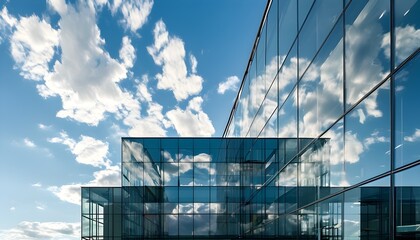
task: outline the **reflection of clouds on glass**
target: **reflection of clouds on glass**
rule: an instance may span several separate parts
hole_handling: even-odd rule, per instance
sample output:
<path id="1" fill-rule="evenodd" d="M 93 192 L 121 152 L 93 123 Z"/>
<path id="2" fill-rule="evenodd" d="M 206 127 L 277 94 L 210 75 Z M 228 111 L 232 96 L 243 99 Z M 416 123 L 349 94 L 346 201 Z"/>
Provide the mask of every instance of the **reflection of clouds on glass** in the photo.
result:
<path id="1" fill-rule="evenodd" d="M 175 154 L 177 159 L 179 159 L 179 162 L 175 162 L 170 152 L 163 150 L 161 153 L 163 157 L 165 162 L 162 175 L 164 176 L 165 183 L 169 183 L 174 178 L 178 178 L 178 173 L 180 178 L 185 181 L 181 181 L 180 185 L 185 186 L 201 186 L 208 185 L 209 178 L 208 180 L 208 175 L 216 175 L 216 169 L 209 164 L 212 160 L 212 156 L 206 153 L 202 153 L 192 156 L 191 155 Z M 195 176 L 195 182 L 190 171 L 194 168 L 203 170 L 207 173 L 203 175 L 207 177 L 205 185 L 200 180 L 200 176 Z"/>
<path id="2" fill-rule="evenodd" d="M 344 226 L 345 232 L 345 236 L 348 237 L 353 237 L 357 239 L 360 237 L 360 222 L 358 221 L 346 219 L 344 219 L 344 223 L 345 227 Z"/>
<path id="3" fill-rule="evenodd" d="M 158 166 L 153 162 L 153 159 L 151 159 L 141 143 L 130 141 L 123 141 L 123 146 L 122 150 L 123 154 L 123 161 L 124 171 L 130 172 L 128 178 L 131 184 L 135 184 L 140 183 L 140 185 L 153 186 L 159 186 L 161 181 L 160 171 Z"/>
<path id="4" fill-rule="evenodd" d="M 355 163 L 359 161 L 360 159 L 360 154 L 363 153 L 364 149 L 363 145 L 359 139 L 358 138 L 356 133 L 352 133 L 352 131 L 346 131 L 346 136 L 345 134 L 346 140 L 346 147 L 345 152 L 346 150 L 346 159 L 345 157 L 346 162 L 351 163 Z"/>
<path id="5" fill-rule="evenodd" d="M 370 137 L 366 138 L 364 141 L 364 147 L 365 145 L 366 149 L 369 149 L 369 146 L 373 145 L 371 144 L 379 143 L 390 142 L 388 141 L 390 140 L 383 136 L 380 136 L 380 135 L 379 131 L 373 131 L 375 132 L 371 133 Z M 419 133 L 420 135 L 420 132 Z"/>
<path id="6" fill-rule="evenodd" d="M 400 26 L 395 28 L 395 49 L 396 63 L 400 63 L 418 48 L 420 47 L 420 30 L 410 25 L 403 27 Z M 389 60 L 390 56 L 390 50 L 389 52 L 390 46 L 390 33 L 385 33 L 382 38 L 381 46 L 384 50 L 385 55 Z"/>
<path id="7" fill-rule="evenodd" d="M 420 129 L 416 128 L 414 133 L 410 136 L 406 136 L 405 135 L 404 140 L 410 142 L 415 142 L 420 140 Z"/>
<path id="8" fill-rule="evenodd" d="M 276 186 L 293 187 L 297 185 L 297 168 L 296 164 L 289 164 L 279 175 L 279 176 L 276 180 Z"/>
<path id="9" fill-rule="evenodd" d="M 349 66 L 346 70 L 347 84 L 347 104 L 351 105 L 355 103 L 377 84 L 377 83 L 383 79 L 388 70 L 384 71 L 383 67 L 381 64 L 379 56 L 381 51 L 381 47 L 380 43 L 385 35 L 380 20 L 379 16 L 383 15 L 383 12 L 388 10 L 389 4 L 387 1 L 369 1 L 364 7 L 355 20 L 351 25 L 346 24 L 346 65 Z M 381 117 L 375 106 L 377 91 L 370 102 L 364 103 L 366 108 L 366 113 L 368 116 Z"/>

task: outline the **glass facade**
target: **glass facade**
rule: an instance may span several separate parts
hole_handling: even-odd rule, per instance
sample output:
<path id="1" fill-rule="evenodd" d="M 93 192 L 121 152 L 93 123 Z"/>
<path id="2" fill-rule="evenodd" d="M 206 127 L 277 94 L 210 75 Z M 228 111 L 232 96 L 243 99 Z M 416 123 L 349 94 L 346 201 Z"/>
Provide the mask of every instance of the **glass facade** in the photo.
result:
<path id="1" fill-rule="evenodd" d="M 420 115 L 418 111 L 420 83 L 420 0 L 269 0 L 242 83 L 222 138 L 125 138 L 122 142 L 122 188 L 82 188 L 82 238 L 87 239 L 237 239 L 420 239 Z"/>

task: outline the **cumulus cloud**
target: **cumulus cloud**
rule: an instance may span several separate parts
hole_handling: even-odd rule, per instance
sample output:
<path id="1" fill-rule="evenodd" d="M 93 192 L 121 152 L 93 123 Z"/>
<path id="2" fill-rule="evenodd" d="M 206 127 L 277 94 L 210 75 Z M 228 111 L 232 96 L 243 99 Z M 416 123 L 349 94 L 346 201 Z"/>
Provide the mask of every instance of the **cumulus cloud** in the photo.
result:
<path id="1" fill-rule="evenodd" d="M 420 129 L 418 129 L 416 128 L 414 133 L 410 136 L 406 136 L 405 135 L 404 140 L 410 142 L 415 142 L 419 140 L 420 140 Z"/>
<path id="2" fill-rule="evenodd" d="M 109 187 L 116 186 L 114 187 L 121 186 L 120 177 L 120 166 L 110 166 L 106 169 L 96 171 L 93 175 L 94 179 L 86 183 L 79 183 L 67 184 L 60 186 L 51 186 L 46 189 L 51 192 L 61 200 L 67 202 L 74 204 L 80 205 L 81 196 L 80 194 L 82 186 L 94 186 L 98 187 L 103 186 Z"/>
<path id="3" fill-rule="evenodd" d="M 67 184 L 59 187 L 57 186 L 51 186 L 47 188 L 47 189 L 60 199 L 62 201 L 80 205 L 80 200 L 81 196 L 80 194 L 81 188 L 81 184 Z"/>
<path id="4" fill-rule="evenodd" d="M 8 230 L 0 230 L 0 238 L 4 240 L 20 239 L 23 240 L 46 239 L 50 240 L 75 239 L 80 239 L 80 223 L 53 222 L 34 222 L 24 221 L 19 223 L 16 227 Z"/>
<path id="5" fill-rule="evenodd" d="M 130 0 L 124 1 L 118 0 L 114 0 L 110 6 L 111 11 L 114 15 L 118 11 L 122 12 L 123 17 L 122 22 L 126 28 L 130 29 L 133 32 L 135 32 L 143 26 L 147 21 L 149 15 L 152 9 L 154 3 L 153 0 Z"/>
<path id="6" fill-rule="evenodd" d="M 131 40 L 126 36 L 124 36 L 122 42 L 122 46 L 119 52 L 120 59 L 121 59 L 123 63 L 126 68 L 132 68 L 136 57 L 135 53 L 135 49 L 131 43 Z"/>
<path id="7" fill-rule="evenodd" d="M 124 123 L 130 127 L 128 134 L 131 136 L 165 136 L 166 132 L 165 127 L 169 126 L 168 120 L 163 116 L 162 111 L 163 107 L 159 104 L 153 101 L 152 94 L 151 94 L 147 85 L 149 81 L 147 75 L 144 75 L 141 80 L 136 81 L 137 87 L 136 98 L 139 99 L 140 103 L 136 100 L 133 100 L 131 104 L 130 110 L 127 114 L 126 118 L 124 119 Z M 146 114 L 142 115 L 141 112 L 141 106 L 144 106 L 146 109 Z"/>
<path id="8" fill-rule="evenodd" d="M 107 158 L 108 154 L 108 143 L 98 140 L 88 136 L 81 135 L 79 142 L 69 137 L 66 132 L 61 132 L 59 137 L 48 139 L 49 142 L 54 143 L 60 143 L 68 147 L 68 148 L 76 158 L 76 161 L 80 163 L 90 165 L 96 167 L 104 167 L 106 168 L 93 172 L 93 180 L 86 183 L 73 183 L 60 186 L 50 186 L 46 188 L 61 200 L 67 202 L 80 205 L 80 190 L 81 186 L 121 186 L 120 179 L 120 169 L 119 165 L 111 165 L 111 161 Z"/>
<path id="9" fill-rule="evenodd" d="M 240 81 L 240 79 L 236 76 L 231 76 L 227 78 L 226 81 L 219 83 L 218 88 L 218 90 L 217 90 L 219 94 L 224 94 L 227 90 L 236 91 L 238 88 L 238 84 Z"/>
<path id="10" fill-rule="evenodd" d="M 161 19 L 156 24 L 154 30 L 154 45 L 147 47 L 147 50 L 152 57 L 154 61 L 158 66 L 162 66 L 162 73 L 159 73 L 155 76 L 158 82 L 157 87 L 160 89 L 172 91 L 177 101 L 185 100 L 190 96 L 198 94 L 202 89 L 203 78 L 195 73 L 197 65 L 197 61 L 193 55 L 190 55 L 191 67 L 190 71 L 188 71 L 185 61 L 185 54 L 184 42 L 179 38 L 175 36 L 170 36 L 165 24 Z"/>
<path id="11" fill-rule="evenodd" d="M 51 27 L 44 19 L 40 20 L 37 16 L 33 15 L 29 17 L 22 17 L 16 24 L 16 29 L 10 39 L 12 56 L 16 64 L 16 67 L 20 69 L 20 73 L 24 78 L 32 80 L 41 80 L 48 74 L 49 70 L 48 64 L 52 59 L 54 55 L 55 49 L 59 42 L 58 36 L 59 32 Z"/>
<path id="12" fill-rule="evenodd" d="M 103 166 L 108 167 L 110 166 L 111 162 L 107 157 L 108 153 L 108 143 L 98 140 L 88 136 L 80 135 L 80 141 L 77 141 L 69 137 L 66 132 L 61 132 L 59 137 L 55 137 L 47 140 L 52 143 L 60 143 L 67 146 L 72 153 L 76 156 L 76 161 L 82 164 L 91 165 L 95 167 Z"/>
<path id="13" fill-rule="evenodd" d="M 33 141 L 28 138 L 24 138 L 23 143 L 24 141 L 24 145 L 30 148 L 35 148 L 36 146 L 36 145 Z"/>
<path id="14" fill-rule="evenodd" d="M 8 9 L 5 7 L 4 6 L 0 13 L 0 44 L 2 43 L 4 39 L 8 37 L 8 36 L 11 32 L 13 27 L 17 24 L 17 19 L 10 15 L 9 16 Z"/>
<path id="15" fill-rule="evenodd" d="M 201 97 L 195 97 L 189 101 L 188 105 L 185 110 L 178 107 L 174 109 L 167 112 L 166 115 L 170 122 L 177 132 L 179 136 L 210 136 L 214 134 L 215 130 L 210 119 L 207 114 L 203 111 L 201 107 L 203 100 Z"/>
<path id="16" fill-rule="evenodd" d="M 65 0 L 47 0 L 48 6 L 49 6 L 58 13 L 61 14 L 65 14 L 67 11 L 67 6 Z"/>
<path id="17" fill-rule="evenodd" d="M 122 63 L 112 58 L 103 48 L 105 40 L 100 37 L 100 32 L 96 22 L 96 13 L 94 8 L 87 3 L 79 2 L 77 6 L 69 5 L 61 1 L 51 1 L 52 7 L 57 10 L 61 18 L 59 22 L 60 29 L 59 40 L 59 44 L 61 48 L 61 54 L 60 59 L 55 62 L 53 71 L 44 77 L 45 82 L 37 86 L 40 95 L 44 97 L 57 96 L 61 97 L 63 109 L 58 112 L 57 116 L 61 118 L 70 118 L 91 125 L 96 125 L 105 118 L 105 113 L 107 112 L 119 114 L 119 111 L 125 109 L 125 103 L 132 101 L 132 96 L 128 93 L 122 90 L 118 85 L 119 82 L 127 77 L 127 72 L 132 65 L 134 60 L 134 53 L 128 38 L 123 39 L 123 47 L 121 51 Z"/>

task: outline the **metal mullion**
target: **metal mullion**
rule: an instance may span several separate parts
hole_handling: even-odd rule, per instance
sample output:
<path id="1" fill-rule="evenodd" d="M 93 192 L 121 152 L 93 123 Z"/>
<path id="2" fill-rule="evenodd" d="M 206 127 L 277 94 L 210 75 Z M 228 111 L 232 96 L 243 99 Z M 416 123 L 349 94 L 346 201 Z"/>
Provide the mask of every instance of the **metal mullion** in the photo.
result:
<path id="1" fill-rule="evenodd" d="M 391 171 L 395 171 L 395 112 L 395 90 L 394 75 L 397 73 L 392 73 L 390 79 L 390 119 L 390 127 L 391 131 L 390 146 L 390 159 Z M 389 208 L 390 206 L 389 215 L 389 235 L 390 239 L 396 239 L 396 230 L 395 232 L 396 224 L 396 205 L 395 182 L 395 174 L 390 174 L 390 188 L 389 195 L 390 199 Z M 396 39 L 394 30 L 395 26 L 395 8 L 394 1 L 390 0 L 390 33 L 391 37 L 390 44 L 390 71 L 392 72 L 395 67 L 395 39 Z"/>

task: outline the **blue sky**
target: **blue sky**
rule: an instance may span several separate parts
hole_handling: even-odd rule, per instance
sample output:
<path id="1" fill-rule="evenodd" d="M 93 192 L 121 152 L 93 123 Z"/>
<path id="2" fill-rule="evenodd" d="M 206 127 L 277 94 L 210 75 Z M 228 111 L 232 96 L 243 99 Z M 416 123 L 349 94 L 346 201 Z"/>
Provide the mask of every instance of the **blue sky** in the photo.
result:
<path id="1" fill-rule="evenodd" d="M 0 126 L 0 149 L 2 165 L 0 176 L 2 192 L 0 200 L 0 239 L 79 239 L 80 223 L 80 185 L 119 185 L 120 138 L 124 136 L 220 136 L 223 132 L 258 29 L 265 6 L 265 1 L 248 0 L 214 1 L 206 0 L 161 1 L 144 0 L 138 1 L 86 0 L 74 1 L 56 0 L 38 1 L 15 0 L 0 0 L 0 115 L 2 119 Z"/>

